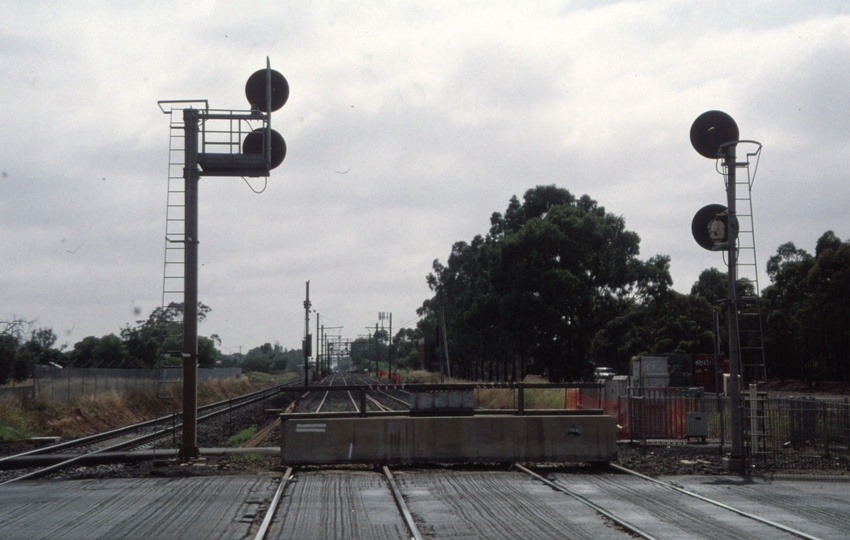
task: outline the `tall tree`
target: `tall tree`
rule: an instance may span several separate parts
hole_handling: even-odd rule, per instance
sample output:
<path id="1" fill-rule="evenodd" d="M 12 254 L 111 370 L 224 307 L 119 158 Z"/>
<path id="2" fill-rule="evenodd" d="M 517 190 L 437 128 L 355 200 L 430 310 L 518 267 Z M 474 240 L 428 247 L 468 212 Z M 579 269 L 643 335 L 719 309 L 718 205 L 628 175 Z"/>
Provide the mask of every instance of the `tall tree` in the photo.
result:
<path id="1" fill-rule="evenodd" d="M 128 325 L 121 329 L 120 333 L 126 347 L 128 358 L 126 363 L 127 367 L 153 367 L 157 365 L 163 365 L 162 357 L 178 354 L 182 345 L 182 324 L 183 308 L 182 304 L 173 303 L 164 308 L 160 307 L 155 308 L 146 320 L 139 320 L 134 328 Z M 199 323 L 203 322 L 211 310 L 208 306 L 199 302 L 198 317 Z M 199 362 L 204 363 L 209 363 L 210 359 L 206 353 L 201 357 L 201 342 L 199 338 Z M 204 343 L 205 352 L 210 344 Z M 179 362 L 167 362 L 163 363 L 179 364 Z M 217 360 L 217 355 L 213 361 Z"/>
<path id="2" fill-rule="evenodd" d="M 526 192 L 521 205 L 516 197 L 512 198 L 505 214 L 494 213 L 491 218 L 491 229 L 486 238 L 475 237 L 471 243 L 459 242 L 455 244 L 445 266 L 436 261 L 427 281 L 435 293 L 428 306 L 434 314 L 442 292 L 452 363 L 475 375 L 504 379 L 515 377 L 517 361 L 521 363 L 520 376 L 526 371 L 544 374 L 552 380 L 575 380 L 588 371 L 592 338 L 610 321 L 626 312 L 633 305 L 665 293 L 670 284 L 667 257 L 658 257 L 645 262 L 639 260 L 639 236 L 626 229 L 623 218 L 609 213 L 586 195 L 577 199 L 567 190 L 553 186 L 539 186 Z"/>
<path id="3" fill-rule="evenodd" d="M 767 271 L 772 283 L 763 293 L 767 315 L 767 342 L 769 367 L 773 375 L 782 379 L 797 378 L 813 383 L 818 380 L 829 379 L 850 380 L 850 244 L 842 241 L 830 230 L 817 239 L 814 256 L 790 243 L 782 244 L 768 262 Z"/>

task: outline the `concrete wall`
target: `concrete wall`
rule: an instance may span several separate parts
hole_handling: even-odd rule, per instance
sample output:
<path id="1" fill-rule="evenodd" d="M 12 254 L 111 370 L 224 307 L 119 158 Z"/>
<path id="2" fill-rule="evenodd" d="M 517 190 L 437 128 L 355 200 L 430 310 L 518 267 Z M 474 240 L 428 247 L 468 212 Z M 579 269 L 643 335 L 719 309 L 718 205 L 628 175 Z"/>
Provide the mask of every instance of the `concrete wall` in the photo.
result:
<path id="1" fill-rule="evenodd" d="M 616 425 L 613 417 L 600 415 L 552 416 L 411 417 L 296 419 L 283 418 L 281 448 L 282 462 L 287 465 L 316 464 L 379 463 L 385 464 L 451 462 L 528 462 L 609 461 L 616 458 Z"/>
<path id="2" fill-rule="evenodd" d="M 412 391 L 410 394 L 410 407 L 411 415 L 422 414 L 452 414 L 452 411 L 457 413 L 466 414 L 464 413 L 473 414 L 475 403 L 473 389 L 468 390 L 450 391 Z"/>

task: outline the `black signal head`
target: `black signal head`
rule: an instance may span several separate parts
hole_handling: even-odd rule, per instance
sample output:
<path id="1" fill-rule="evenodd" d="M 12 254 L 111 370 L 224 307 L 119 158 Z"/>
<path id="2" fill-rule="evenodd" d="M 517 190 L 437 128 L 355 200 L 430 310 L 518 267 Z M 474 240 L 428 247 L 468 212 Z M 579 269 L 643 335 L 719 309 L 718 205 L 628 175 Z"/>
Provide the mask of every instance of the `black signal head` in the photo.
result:
<path id="1" fill-rule="evenodd" d="M 699 245 L 705 249 L 715 251 L 728 247 L 729 243 L 729 228 L 727 207 L 719 204 L 710 204 L 699 210 L 695 215 L 692 221 L 692 233 L 694 238 Z"/>
<path id="2" fill-rule="evenodd" d="M 245 92 L 247 100 L 250 104 L 263 112 L 267 113 L 275 111 L 281 108 L 287 102 L 290 92 L 288 82 L 282 74 L 275 70 L 267 69 L 261 69 L 252 74 L 246 83 Z M 266 90 L 267 85 L 267 72 L 269 73 L 271 85 L 271 111 L 264 110 L 267 108 Z"/>
<path id="3" fill-rule="evenodd" d="M 282 163 L 286 155 L 286 145 L 282 136 L 276 130 L 270 130 L 271 136 L 271 157 L 269 165 L 269 169 L 274 169 Z M 263 154 L 264 129 L 256 129 L 247 135 L 243 141 L 242 150 L 242 154 Z"/>
<path id="4" fill-rule="evenodd" d="M 693 122 L 690 132 L 690 139 L 695 150 L 704 157 L 714 159 L 720 157 L 720 146 L 725 143 L 739 140 L 739 129 L 733 118 L 723 111 L 711 110 L 703 113 Z"/>

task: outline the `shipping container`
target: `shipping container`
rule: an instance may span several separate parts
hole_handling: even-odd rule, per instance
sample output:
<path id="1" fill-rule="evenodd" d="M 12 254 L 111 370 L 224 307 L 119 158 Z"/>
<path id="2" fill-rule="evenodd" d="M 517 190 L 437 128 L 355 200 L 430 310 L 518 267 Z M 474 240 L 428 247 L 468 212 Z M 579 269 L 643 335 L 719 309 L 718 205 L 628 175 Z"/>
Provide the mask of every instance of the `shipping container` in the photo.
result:
<path id="1" fill-rule="evenodd" d="M 633 357 L 631 361 L 631 371 L 632 383 L 633 387 L 650 388 L 679 387 L 694 387 L 694 379 L 693 360 L 690 355 L 682 354 L 655 354 L 651 355 Z"/>
<path id="2" fill-rule="evenodd" d="M 723 373 L 729 373 L 729 359 L 724 355 L 717 356 L 717 369 L 715 373 L 715 356 L 712 354 L 698 354 L 694 356 L 694 382 L 695 386 L 703 387 L 706 392 L 714 393 L 719 390 L 722 391 L 723 377 Z"/>

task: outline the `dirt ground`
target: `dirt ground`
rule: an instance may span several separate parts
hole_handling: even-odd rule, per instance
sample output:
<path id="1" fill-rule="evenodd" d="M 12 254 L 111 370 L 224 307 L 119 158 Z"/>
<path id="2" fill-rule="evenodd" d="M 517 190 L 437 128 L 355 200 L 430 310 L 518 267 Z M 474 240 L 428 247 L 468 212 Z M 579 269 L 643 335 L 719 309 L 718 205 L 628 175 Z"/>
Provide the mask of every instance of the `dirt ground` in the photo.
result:
<path id="1" fill-rule="evenodd" d="M 850 398 L 850 382 L 842 381 L 830 381 L 813 383 L 811 386 L 804 381 L 790 380 L 783 382 L 775 380 L 770 382 L 762 388 L 768 391 L 770 396 L 779 397 L 812 397 L 820 399 L 837 399 Z"/>

